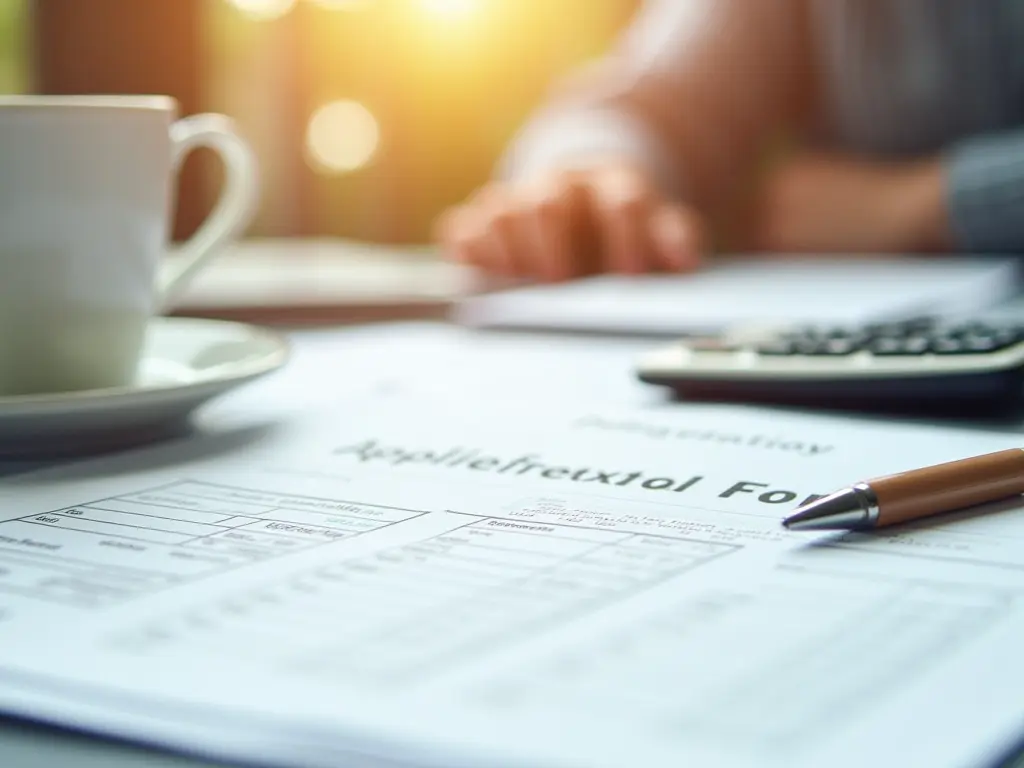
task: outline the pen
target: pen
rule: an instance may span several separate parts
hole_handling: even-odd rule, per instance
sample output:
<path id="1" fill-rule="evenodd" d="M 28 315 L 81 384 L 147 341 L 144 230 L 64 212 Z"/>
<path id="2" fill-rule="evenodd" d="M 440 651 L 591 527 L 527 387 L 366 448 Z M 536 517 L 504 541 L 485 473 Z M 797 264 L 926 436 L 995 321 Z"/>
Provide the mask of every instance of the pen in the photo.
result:
<path id="1" fill-rule="evenodd" d="M 891 525 L 1010 497 L 1024 493 L 1024 449 L 1010 449 L 997 452 L 935 465 L 860 482 L 808 503 L 782 521 L 785 528 L 796 531 L 819 530 L 862 530 Z"/>

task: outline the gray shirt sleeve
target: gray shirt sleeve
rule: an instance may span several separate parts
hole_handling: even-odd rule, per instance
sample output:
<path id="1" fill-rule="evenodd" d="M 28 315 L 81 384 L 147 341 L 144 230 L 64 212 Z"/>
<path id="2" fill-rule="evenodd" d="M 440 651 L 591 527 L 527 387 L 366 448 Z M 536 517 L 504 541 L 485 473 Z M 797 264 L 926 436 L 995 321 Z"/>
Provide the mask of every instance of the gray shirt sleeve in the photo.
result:
<path id="1" fill-rule="evenodd" d="M 972 252 L 1024 252 L 1024 128 L 1003 133 L 984 135 L 964 140 L 952 148 L 948 156 L 948 201 L 950 222 L 957 250 Z"/>

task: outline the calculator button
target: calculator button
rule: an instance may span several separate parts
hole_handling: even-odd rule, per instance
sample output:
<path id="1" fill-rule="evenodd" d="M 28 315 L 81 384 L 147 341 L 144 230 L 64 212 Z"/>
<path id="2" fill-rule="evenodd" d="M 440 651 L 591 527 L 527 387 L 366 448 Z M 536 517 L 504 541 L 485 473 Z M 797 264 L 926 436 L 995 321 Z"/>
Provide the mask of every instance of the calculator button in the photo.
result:
<path id="1" fill-rule="evenodd" d="M 932 339 L 930 347 L 931 351 L 936 354 L 967 354 L 976 353 L 976 350 L 969 349 L 963 339 L 956 336 L 942 336 Z"/>
<path id="2" fill-rule="evenodd" d="M 860 345 L 855 339 L 849 338 L 838 337 L 827 339 L 819 343 L 812 351 L 803 353 L 807 354 L 829 356 L 843 356 L 851 354 L 860 349 Z"/>
<path id="3" fill-rule="evenodd" d="M 819 356 L 824 355 L 845 355 L 850 354 L 860 349 L 868 337 L 854 330 L 837 328 L 824 330 L 817 332 L 791 332 L 781 336 L 776 340 L 783 340 L 788 342 L 792 345 L 794 354 Z"/>
<path id="4" fill-rule="evenodd" d="M 873 337 L 896 337 L 919 333 L 926 333 L 933 330 L 936 324 L 936 318 L 924 316 L 903 321 L 871 324 L 864 326 L 864 330 Z"/>
<path id="5" fill-rule="evenodd" d="M 684 342 L 684 346 L 689 349 L 696 352 L 734 352 L 740 350 L 740 346 L 721 337 L 710 336 L 688 339 Z"/>
<path id="6" fill-rule="evenodd" d="M 793 354 L 809 356 L 824 354 L 825 342 L 823 339 L 810 338 L 806 339 L 795 340 L 791 342 Z"/>
<path id="7" fill-rule="evenodd" d="M 930 345 L 930 339 L 925 336 L 911 336 L 904 340 L 904 348 L 906 354 L 916 355 L 923 354 L 929 351 Z"/>
<path id="8" fill-rule="evenodd" d="M 998 332 L 998 329 L 986 324 L 975 321 L 970 322 L 955 324 L 944 329 L 944 332 L 949 335 L 963 336 L 972 335 L 989 335 Z"/>
<path id="9" fill-rule="evenodd" d="M 910 356 L 923 355 L 929 351 L 931 344 L 929 337 L 921 335 L 912 335 L 904 337 L 894 337 L 874 339 L 867 348 L 874 354 L 880 356 Z"/>
<path id="10" fill-rule="evenodd" d="M 895 337 L 883 337 L 872 340 L 868 346 L 869 351 L 878 356 L 887 356 L 911 354 L 921 354 L 917 353 L 906 352 L 906 339 Z"/>
<path id="11" fill-rule="evenodd" d="M 1005 328 L 996 330 L 991 333 L 991 337 L 995 340 L 998 350 L 1012 345 L 1024 340 L 1024 334 L 1018 329 Z"/>
<path id="12" fill-rule="evenodd" d="M 786 356 L 796 354 L 796 347 L 793 341 L 786 339 L 776 339 L 759 344 L 755 349 L 758 354 L 768 356 Z"/>
<path id="13" fill-rule="evenodd" d="M 982 335 L 969 335 L 962 338 L 965 346 L 970 352 L 977 353 L 982 353 L 993 352 L 1015 344 L 1018 340 L 1017 334 L 996 332 Z"/>
<path id="14" fill-rule="evenodd" d="M 962 342 L 966 351 L 973 353 L 985 353 L 994 351 L 998 349 L 1002 346 L 997 338 L 992 336 L 971 335 L 963 337 Z"/>
<path id="15" fill-rule="evenodd" d="M 997 332 L 997 333 L 980 334 L 974 333 L 961 335 L 936 337 L 932 343 L 932 351 L 936 354 L 987 354 L 1003 349 L 1016 343 L 1018 339 L 1017 334 Z"/>
<path id="16" fill-rule="evenodd" d="M 994 342 L 997 348 L 1007 346 L 1024 338 L 1023 329 L 1018 327 L 1003 325 L 987 324 L 979 322 L 969 322 L 951 326 L 943 330 L 943 335 L 957 336 L 963 338 L 976 338 L 980 337 L 991 338 Z"/>

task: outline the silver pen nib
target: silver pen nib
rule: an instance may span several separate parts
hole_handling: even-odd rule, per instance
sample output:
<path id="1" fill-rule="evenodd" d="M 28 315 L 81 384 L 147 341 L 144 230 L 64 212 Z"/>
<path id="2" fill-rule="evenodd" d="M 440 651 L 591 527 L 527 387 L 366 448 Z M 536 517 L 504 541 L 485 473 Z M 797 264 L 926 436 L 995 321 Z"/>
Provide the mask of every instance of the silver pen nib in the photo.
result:
<path id="1" fill-rule="evenodd" d="M 873 528 L 877 522 L 879 513 L 877 498 L 871 488 L 863 483 L 858 483 L 805 505 L 782 522 L 785 528 L 795 531 L 828 530 L 853 530 Z"/>

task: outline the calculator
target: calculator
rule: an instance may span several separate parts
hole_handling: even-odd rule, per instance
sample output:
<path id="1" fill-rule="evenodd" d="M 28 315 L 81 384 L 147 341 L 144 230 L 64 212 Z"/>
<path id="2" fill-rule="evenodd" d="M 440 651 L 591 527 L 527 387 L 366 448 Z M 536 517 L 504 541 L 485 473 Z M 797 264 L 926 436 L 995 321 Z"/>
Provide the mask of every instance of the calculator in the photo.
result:
<path id="1" fill-rule="evenodd" d="M 685 338 L 642 355 L 636 365 L 637 376 L 644 382 L 668 387 L 687 398 L 853 407 L 942 410 L 1019 407 L 1024 398 L 1024 322 L 988 319 L 920 317 L 897 322 L 834 327 L 814 325 L 745 327 L 718 334 Z"/>

